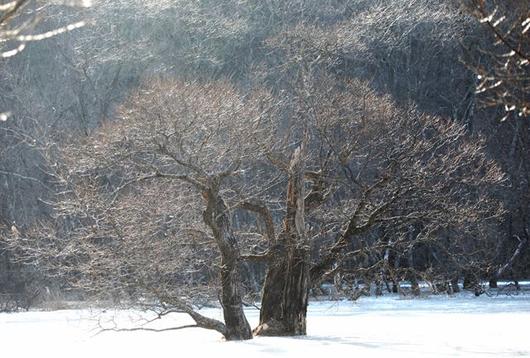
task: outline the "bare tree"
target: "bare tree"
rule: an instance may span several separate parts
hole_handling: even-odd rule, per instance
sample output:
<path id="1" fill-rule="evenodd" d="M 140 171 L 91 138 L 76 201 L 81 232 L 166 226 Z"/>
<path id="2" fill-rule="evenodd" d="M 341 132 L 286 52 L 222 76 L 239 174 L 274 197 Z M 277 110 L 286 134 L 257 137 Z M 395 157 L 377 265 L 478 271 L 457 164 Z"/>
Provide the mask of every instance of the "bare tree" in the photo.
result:
<path id="1" fill-rule="evenodd" d="M 383 282 L 385 275 L 409 277 L 414 271 L 413 263 L 402 270 L 389 269 L 389 254 L 412 257 L 416 246 L 432 246 L 446 253 L 467 242 L 466 233 L 474 232 L 480 235 L 481 243 L 493 241 L 497 221 L 503 212 L 500 203 L 488 193 L 505 179 L 495 163 L 486 159 L 482 139 L 468 137 L 463 127 L 439 118 L 427 116 L 412 108 L 400 109 L 388 98 L 379 96 L 363 83 L 327 74 L 326 70 L 335 63 L 336 53 L 309 39 L 299 27 L 266 42 L 284 61 L 273 71 L 284 108 L 271 113 L 272 136 L 283 140 L 268 139 L 263 150 L 273 166 L 285 172 L 287 185 L 284 201 L 283 226 L 264 254 L 252 258 L 266 261 L 269 265 L 263 291 L 260 324 L 254 333 L 265 335 L 304 335 L 308 285 L 304 273 L 308 252 L 314 253 L 309 282 L 314 284 L 349 271 L 354 277 Z M 250 207 L 266 220 L 273 216 L 262 203 Z M 297 226 L 292 224 L 297 216 L 304 217 L 307 224 L 303 232 L 292 231 Z M 463 263 L 459 262 L 451 273 L 439 272 L 429 276 L 458 275 Z M 490 256 L 485 244 L 480 261 L 484 266 Z M 459 237 L 449 249 L 446 232 Z M 309 148 L 301 163 L 295 154 L 302 148 Z M 297 194 L 305 198 L 303 207 L 296 203 Z M 439 262 L 440 269 L 448 262 L 445 258 Z M 296 174 L 292 168 L 301 168 L 302 174 Z M 387 228 L 392 235 L 380 235 Z M 413 234 L 414 225 L 419 231 Z"/>
<path id="2" fill-rule="evenodd" d="M 3 83 L 10 82 L 4 78 L 13 75 L 5 67 L 7 60 L 17 55 L 25 49 L 28 44 L 42 41 L 84 26 L 85 21 L 77 21 L 56 26 L 43 28 L 46 24 L 43 8 L 52 4 L 48 1 L 20 0 L 4 1 L 0 4 L 0 57 Z M 39 154 L 27 160 L 27 153 L 37 153 L 31 149 L 38 142 L 26 132 L 27 125 L 21 130 L 20 126 L 10 123 L 6 125 L 2 124 L 2 147 L 0 151 L 2 166 L 0 173 L 4 178 L 4 186 L 9 187 L 10 180 L 15 183 L 14 188 L 24 188 L 33 191 L 38 187 L 37 191 L 50 189 L 43 181 L 41 176 L 26 173 L 18 169 L 27 169 L 28 164 L 39 160 Z M 0 304 L 4 305 L 3 310 L 15 310 L 21 307 L 27 308 L 33 304 L 39 295 L 39 284 L 34 283 L 43 279 L 34 269 L 21 267 L 17 262 L 16 255 L 8 250 L 4 244 L 0 242 L 0 263 L 2 267 L 0 271 Z M 15 198 L 18 194 L 13 194 L 5 189 L 0 197 L 2 201 L 2 225 L 18 230 L 16 225 L 20 225 L 9 219 L 9 217 L 17 216 L 19 221 L 28 222 L 27 218 L 41 211 L 43 205 L 32 203 L 31 208 L 21 206 Z M 2 93 L 2 102 L 0 110 L 0 122 L 5 122 L 12 117 L 13 113 L 18 113 L 17 109 L 12 107 L 8 97 Z M 56 5 L 64 5 L 76 7 L 90 7 L 90 0 L 70 0 L 68 1 L 52 1 Z M 18 161 L 15 170 L 8 168 Z M 22 143 L 30 145 L 23 149 Z"/>
<path id="3" fill-rule="evenodd" d="M 0 56 L 6 58 L 14 56 L 24 50 L 28 42 L 41 41 L 75 29 L 85 25 L 85 21 L 80 21 L 40 33 L 36 32 L 37 25 L 41 22 L 42 18 L 41 14 L 36 10 L 25 12 L 27 8 L 35 8 L 41 2 L 33 0 L 14 0 L 0 5 L 0 39 L 3 48 L 7 42 L 11 49 L 4 49 Z M 54 2 L 58 5 L 62 3 L 71 6 L 76 6 L 89 7 L 92 3 L 88 0 L 69 0 Z"/>
<path id="4" fill-rule="evenodd" d="M 225 201 L 224 185 L 243 170 L 252 151 L 252 142 L 247 134 L 259 114 L 255 99 L 241 97 L 235 89 L 226 82 L 201 85 L 182 82 L 163 83 L 155 81 L 132 97 L 122 108 L 119 120 L 109 123 L 82 144 L 74 143 L 63 150 L 67 176 L 57 178 L 65 184 L 64 199 L 59 202 L 57 212 L 64 226 L 50 234 L 50 250 L 61 250 L 55 257 L 64 257 L 61 268 L 69 269 L 68 260 L 79 262 L 71 267 L 70 277 L 79 278 L 77 284 L 81 287 L 107 295 L 135 285 L 164 305 L 187 312 L 196 320 L 198 326 L 217 330 L 230 340 L 251 338 L 251 331 L 242 309 L 239 245 L 232 230 L 230 211 Z M 209 270 L 212 276 L 219 276 L 220 300 L 225 316 L 225 323 L 211 321 L 191 311 L 189 303 L 182 303 L 181 296 L 195 296 L 192 287 L 207 286 L 209 281 L 194 270 Z M 198 248 L 197 254 L 187 257 L 190 248 Z M 182 282 L 190 282 L 184 289 L 177 289 Z M 207 256 L 194 260 L 201 251 Z"/>
<path id="5" fill-rule="evenodd" d="M 483 24 L 491 39 L 491 46 L 480 49 L 477 59 L 468 64 L 478 77 L 477 93 L 484 93 L 483 100 L 484 105 L 492 107 L 502 106 L 505 114 L 502 119 L 506 120 L 512 113 L 519 117 L 527 118 L 530 114 L 530 101 L 528 93 L 530 92 L 530 48 L 529 44 L 530 24 L 530 8 L 526 1 L 469 0 L 466 4 L 471 13 Z"/>
<path id="6" fill-rule="evenodd" d="M 508 212 L 504 224 L 505 230 L 503 243 L 496 248 L 497 257 L 488 274 L 491 278 L 490 282 L 492 286 L 496 286 L 496 280 L 499 267 L 506 267 L 506 263 L 515 260 L 514 270 L 503 270 L 505 278 L 522 275 L 529 252 L 522 243 L 530 240 L 528 219 L 528 178 L 529 168 L 525 159 L 528 155 L 528 150 L 529 80 L 529 24 L 530 10 L 527 1 L 470 0 L 465 2 L 466 10 L 478 20 L 483 30 L 482 40 L 465 60 L 466 64 L 477 76 L 477 91 L 480 103 L 485 107 L 492 107 L 495 111 L 492 116 L 496 120 L 484 130 L 490 131 L 490 150 L 502 163 L 509 176 L 510 185 L 505 194 Z M 498 123 L 499 118 L 506 123 Z M 514 256 L 515 251 L 521 253 Z"/>
<path id="7" fill-rule="evenodd" d="M 403 256 L 424 244 L 458 259 L 451 274 L 438 272 L 439 277 L 457 275 L 461 266 L 473 232 L 483 248 L 475 258 L 485 266 L 491 256 L 487 242 L 495 242 L 494 232 L 503 211 L 500 203 L 488 193 L 505 179 L 495 162 L 487 160 L 483 151 L 484 144 L 480 139 L 467 137 L 463 126 L 419 113 L 413 109 L 400 109 L 387 98 L 382 98 L 360 82 L 345 83 L 329 77 L 320 76 L 308 81 L 299 81 L 307 85 L 297 90 L 294 98 L 296 119 L 301 124 L 298 137 L 301 141 L 302 128 L 309 126 L 308 153 L 305 157 L 304 184 L 298 186 L 308 188 L 304 206 L 291 207 L 288 193 L 284 224 L 275 247 L 271 245 L 269 266 L 270 286 L 264 285 L 260 326 L 255 333 L 276 335 L 302 334 L 305 322 L 304 309 L 297 310 L 295 318 L 289 315 L 286 307 L 303 307 L 307 296 L 293 294 L 301 291 L 299 277 L 289 272 L 288 267 L 302 267 L 302 257 L 285 255 L 291 248 L 313 252 L 313 263 L 310 268 L 310 282 L 314 285 L 344 272 L 341 278 L 352 277 L 374 280 L 384 273 L 388 252 Z M 280 239 L 289 228 L 289 215 L 304 215 L 306 224 L 303 235 L 289 235 L 301 239 L 290 241 Z M 408 228 L 415 225 L 419 230 L 413 236 Z M 281 153 L 269 155 L 276 164 Z M 445 259 L 437 265 L 441 270 L 448 264 Z M 285 304 L 290 300 L 298 300 L 298 306 Z M 404 276 L 415 267 L 396 273 Z M 289 179 L 289 189 L 297 183 Z M 377 234 L 387 227 L 387 235 Z M 455 238 L 446 243 L 448 233 Z M 292 168 L 293 164 L 282 167 Z"/>

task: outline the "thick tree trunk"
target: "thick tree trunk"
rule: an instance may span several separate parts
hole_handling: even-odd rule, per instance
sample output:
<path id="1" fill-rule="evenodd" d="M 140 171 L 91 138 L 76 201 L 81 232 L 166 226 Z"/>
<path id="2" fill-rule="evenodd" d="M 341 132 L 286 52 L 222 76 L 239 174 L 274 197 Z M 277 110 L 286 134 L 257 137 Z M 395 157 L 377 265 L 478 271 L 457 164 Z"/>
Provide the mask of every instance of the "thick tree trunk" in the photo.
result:
<path id="1" fill-rule="evenodd" d="M 250 326 L 244 314 L 241 293 L 241 285 L 240 264 L 241 256 L 237 241 L 233 233 L 231 228 L 229 211 L 224 201 L 219 194 L 220 178 L 215 177 L 210 179 L 208 189 L 203 193 L 207 202 L 207 207 L 203 214 L 205 223 L 212 229 L 213 235 L 221 253 L 221 280 L 222 286 L 221 301 L 226 329 L 225 338 L 228 340 L 244 340 L 253 338 Z"/>
<path id="2" fill-rule="evenodd" d="M 262 295 L 262 301 L 260 313 L 260 321 L 259 325 L 254 331 L 254 335 L 266 335 L 275 336 L 288 335 L 284 322 L 284 295 L 288 262 L 285 245 L 280 242 L 270 249 L 269 255 L 269 265 L 264 284 Z"/>
<path id="3" fill-rule="evenodd" d="M 296 149 L 290 164 L 287 200 L 287 211 L 284 221 L 284 227 L 275 244 L 270 250 L 269 267 L 264 285 L 259 325 L 254 331 L 255 335 L 279 336 L 306 335 L 306 322 L 309 288 L 309 249 L 304 227 L 304 194 L 302 149 Z"/>
<path id="4" fill-rule="evenodd" d="M 309 255 L 307 249 L 298 247 L 287 249 L 282 245 L 278 245 L 275 250 L 286 250 L 273 256 L 273 262 L 268 271 L 264 284 L 259 326 L 254 331 L 255 335 L 272 336 L 306 335 L 306 320 L 309 286 Z"/>
<path id="5" fill-rule="evenodd" d="M 226 329 L 225 339 L 230 340 L 244 340 L 253 338 L 250 326 L 244 314 L 241 295 L 240 285 L 239 260 L 230 259 L 226 260 L 223 258 L 222 263 L 221 274 L 222 288 L 221 301 Z"/>
<path id="6" fill-rule="evenodd" d="M 285 324 L 286 330 L 291 335 L 306 335 L 306 321 L 308 301 L 309 285 L 309 252 L 308 247 L 295 247 L 290 253 L 288 262 L 287 279 L 284 295 Z"/>

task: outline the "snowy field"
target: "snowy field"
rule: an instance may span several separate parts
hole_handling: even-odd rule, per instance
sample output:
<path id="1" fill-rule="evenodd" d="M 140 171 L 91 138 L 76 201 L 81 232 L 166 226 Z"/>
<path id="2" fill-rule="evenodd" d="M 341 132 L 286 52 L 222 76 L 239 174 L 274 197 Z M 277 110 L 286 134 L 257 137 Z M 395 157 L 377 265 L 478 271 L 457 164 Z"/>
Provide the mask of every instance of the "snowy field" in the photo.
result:
<path id="1" fill-rule="evenodd" d="M 477 297 L 464 293 L 453 297 L 439 296 L 417 299 L 405 299 L 393 296 L 363 298 L 356 302 L 335 301 L 311 302 L 308 319 L 308 336 L 297 338 L 259 338 L 245 342 L 224 342 L 217 333 L 198 329 L 191 329 L 159 333 L 145 332 L 106 332 L 96 335 L 99 323 L 109 327 L 116 323 L 121 327 L 140 325 L 145 314 L 133 311 L 68 310 L 51 312 L 28 312 L 12 314 L 0 314 L 0 337 L 2 357 L 127 357 L 173 357 L 207 357 L 213 354 L 217 357 L 298 357 L 302 356 L 319 357 L 443 357 L 447 356 L 480 357 L 530 356 L 530 297 L 529 293 L 513 296 Z M 148 326 L 160 328 L 189 322 L 185 316 L 176 315 L 155 322 Z M 254 327 L 259 316 L 257 310 L 248 310 L 248 317 Z M 214 317 L 220 317 L 219 310 L 211 309 L 205 312 Z"/>

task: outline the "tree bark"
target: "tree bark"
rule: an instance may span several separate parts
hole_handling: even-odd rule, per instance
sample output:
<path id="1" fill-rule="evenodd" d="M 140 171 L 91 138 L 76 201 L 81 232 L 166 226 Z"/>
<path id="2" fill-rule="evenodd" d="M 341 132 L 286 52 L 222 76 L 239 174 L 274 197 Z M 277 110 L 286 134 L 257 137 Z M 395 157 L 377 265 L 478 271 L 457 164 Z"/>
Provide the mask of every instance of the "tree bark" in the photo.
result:
<path id="1" fill-rule="evenodd" d="M 221 302 L 226 328 L 225 338 L 228 340 L 244 340 L 253 338 L 250 326 L 244 314 L 241 292 L 241 281 L 240 266 L 241 256 L 237 241 L 232 231 L 230 220 L 229 211 L 223 199 L 219 194 L 220 183 L 222 178 L 218 177 L 214 177 L 209 179 L 209 185 L 203 194 L 207 202 L 207 207 L 203 214 L 205 223 L 212 229 L 213 235 L 221 253 L 221 285 L 222 283 Z"/>
<path id="2" fill-rule="evenodd" d="M 287 211 L 284 220 L 284 227 L 270 251 L 269 266 L 264 285 L 259 325 L 254 331 L 255 335 L 274 336 L 306 335 L 306 321 L 309 287 L 309 247 L 305 233 L 304 214 L 304 180 L 303 145 L 296 150 L 290 163 L 287 199 Z"/>
<path id="3" fill-rule="evenodd" d="M 489 280 L 489 288 L 494 288 L 492 289 L 498 288 L 498 284 L 497 279 L 493 278 Z"/>
<path id="4" fill-rule="evenodd" d="M 464 275 L 463 289 L 472 289 L 478 285 L 479 285 L 479 281 L 477 277 L 471 273 L 469 272 L 465 272 Z"/>
<path id="5" fill-rule="evenodd" d="M 458 277 L 454 277 L 456 278 L 451 279 L 451 285 L 453 293 L 458 293 L 460 292 L 460 288 L 458 282 Z"/>

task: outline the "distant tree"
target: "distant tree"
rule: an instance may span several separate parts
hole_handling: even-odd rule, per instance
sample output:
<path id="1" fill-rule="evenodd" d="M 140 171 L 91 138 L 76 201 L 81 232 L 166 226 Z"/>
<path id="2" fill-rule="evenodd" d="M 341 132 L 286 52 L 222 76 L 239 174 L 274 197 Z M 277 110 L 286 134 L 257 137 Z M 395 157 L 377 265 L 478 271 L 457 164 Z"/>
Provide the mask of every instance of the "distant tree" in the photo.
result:
<path id="1" fill-rule="evenodd" d="M 478 77 L 477 93 L 485 93 L 482 97 L 484 105 L 489 106 L 502 107 L 504 111 L 503 121 L 508 119 L 512 113 L 517 117 L 529 118 L 530 113 L 530 8 L 527 1 L 513 0 L 508 1 L 486 0 L 470 0 L 466 3 L 469 10 L 485 28 L 490 38 L 491 46 L 480 48 L 475 61 L 469 64 Z"/>
<path id="2" fill-rule="evenodd" d="M 499 159 L 508 175 L 510 183 L 504 194 L 508 212 L 503 223 L 504 229 L 503 242 L 497 249 L 497 263 L 489 272 L 493 286 L 501 271 L 503 278 L 523 277 L 527 275 L 526 268 L 530 251 L 526 242 L 530 241 L 530 223 L 528 219 L 530 211 L 528 177 L 530 170 L 526 159 L 530 154 L 529 148 L 530 138 L 528 134 L 529 125 L 530 81 L 530 10 L 528 1 L 464 0 L 467 12 L 473 15 L 482 28 L 481 36 L 464 59 L 467 66 L 474 72 L 477 79 L 476 90 L 479 104 L 490 109 L 485 115 L 483 121 L 487 123 L 483 129 L 484 133 L 489 132 L 489 151 Z M 513 261 L 513 265 L 506 266 L 502 263 Z M 488 117 L 492 117 L 492 123 L 487 122 Z M 498 270 L 498 266 L 506 269 Z"/>
<path id="3" fill-rule="evenodd" d="M 85 21 L 77 21 L 42 29 L 40 25 L 46 22 L 43 10 L 51 1 L 25 0 L 14 0 L 0 3 L 0 68 L 3 74 L 14 76 L 6 67 L 6 62 L 26 49 L 28 44 L 45 40 L 84 26 Z M 25 160 L 28 153 L 37 153 L 31 148 L 36 146 L 37 142 L 26 129 L 34 125 L 34 120 L 24 125 L 10 123 L 6 124 L 1 123 L 0 175 L 4 176 L 4 187 L 9 188 L 9 180 L 17 183 L 10 188 L 13 192 L 19 189 L 39 192 L 43 187 L 47 191 L 51 188 L 44 183 L 42 176 L 24 172 L 29 163 L 34 164 L 35 158 Z M 0 310 L 16 310 L 20 308 L 27 308 L 34 304 L 38 297 L 43 277 L 36 270 L 21 265 L 16 253 L 9 250 L 4 243 L 0 241 Z M 14 232 L 18 230 L 16 225 L 21 225 L 11 221 L 15 215 L 22 224 L 29 222 L 28 217 L 33 216 L 42 209 L 42 205 L 33 197 L 31 208 L 19 206 L 18 200 L 11 200 L 19 194 L 4 190 L 0 195 L 0 207 L 2 211 L 0 218 L 3 228 Z M 12 107 L 8 97 L 3 90 L 0 108 L 0 122 L 6 122 L 14 113 L 20 114 L 17 109 Z M 56 5 L 64 5 L 76 7 L 90 7 L 90 0 L 66 0 L 52 2 Z M 16 98 L 24 103 L 25 108 L 29 107 L 25 92 L 23 98 Z M 2 81 L 6 89 L 10 87 L 6 76 L 2 75 Z M 21 142 L 28 146 L 24 149 L 20 149 Z M 32 87 L 37 84 L 32 82 Z M 15 169 L 8 168 L 12 165 Z"/>

